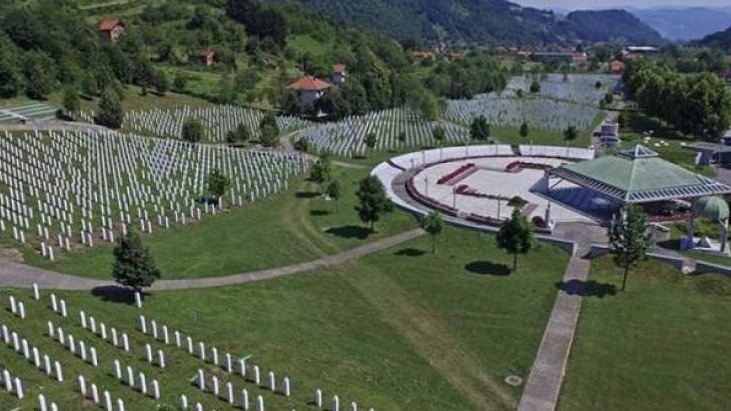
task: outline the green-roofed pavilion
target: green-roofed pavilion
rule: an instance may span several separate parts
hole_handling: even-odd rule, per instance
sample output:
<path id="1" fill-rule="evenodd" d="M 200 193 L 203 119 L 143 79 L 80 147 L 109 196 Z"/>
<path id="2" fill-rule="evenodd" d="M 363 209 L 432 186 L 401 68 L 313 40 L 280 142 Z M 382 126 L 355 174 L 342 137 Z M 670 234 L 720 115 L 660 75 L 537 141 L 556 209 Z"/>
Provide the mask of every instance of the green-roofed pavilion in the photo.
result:
<path id="1" fill-rule="evenodd" d="M 637 203 L 645 203 L 678 199 L 686 199 L 731 193 L 731 187 L 725 184 L 692 172 L 660 158 L 657 153 L 641 145 L 637 145 L 631 149 L 615 155 L 602 157 L 592 160 L 563 165 L 548 172 L 548 178 L 559 178 L 590 189 L 624 204 Z"/>

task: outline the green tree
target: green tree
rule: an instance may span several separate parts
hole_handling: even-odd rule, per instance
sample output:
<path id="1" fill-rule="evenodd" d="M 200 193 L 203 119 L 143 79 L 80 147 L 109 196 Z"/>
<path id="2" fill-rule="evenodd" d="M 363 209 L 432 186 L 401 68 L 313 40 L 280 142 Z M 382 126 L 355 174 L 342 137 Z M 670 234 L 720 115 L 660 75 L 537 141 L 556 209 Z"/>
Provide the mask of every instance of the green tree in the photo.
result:
<path id="1" fill-rule="evenodd" d="M 209 174 L 207 181 L 208 188 L 208 192 L 213 196 L 219 201 L 219 206 L 221 205 L 220 200 L 228 189 L 230 185 L 230 179 L 225 175 L 217 168 L 214 168 Z"/>
<path id="2" fill-rule="evenodd" d="M 402 131 L 397 135 L 397 139 L 402 146 L 406 143 L 407 137 L 406 133 Z"/>
<path id="3" fill-rule="evenodd" d="M 263 146 L 272 148 L 278 146 L 280 142 L 279 137 L 278 128 L 275 128 L 270 125 L 265 125 L 260 128 L 260 141 Z"/>
<path id="4" fill-rule="evenodd" d="M 576 127 L 572 125 L 565 130 L 564 131 L 564 138 L 567 140 L 573 140 L 577 138 L 578 136 L 578 131 Z"/>
<path id="5" fill-rule="evenodd" d="M 259 126 L 260 128 L 260 140 L 262 144 L 266 147 L 277 147 L 279 144 L 279 137 L 280 131 L 279 127 L 277 123 L 276 116 L 273 112 L 267 112 L 260 122 Z"/>
<path id="6" fill-rule="evenodd" d="M 177 72 L 173 80 L 173 84 L 174 90 L 178 92 L 182 92 L 185 91 L 187 84 L 189 79 L 186 73 L 180 71 L 178 72 Z"/>
<path id="7" fill-rule="evenodd" d="M 310 179 L 319 185 L 321 193 L 326 194 L 326 185 L 332 180 L 332 162 L 329 153 L 323 153 L 313 165 L 311 171 Z"/>
<path id="8" fill-rule="evenodd" d="M 327 196 L 332 199 L 336 201 L 336 206 L 339 210 L 339 201 L 342 195 L 342 191 L 339 182 L 336 180 L 331 180 L 327 185 L 325 191 Z"/>
<path id="9" fill-rule="evenodd" d="M 625 129 L 623 128 L 627 127 L 627 116 L 625 112 L 624 111 L 620 113 L 617 119 L 617 123 L 619 128 L 621 129 Z"/>
<path id="10" fill-rule="evenodd" d="M 196 118 L 188 118 L 183 123 L 181 136 L 182 140 L 193 143 L 197 143 L 204 139 L 205 135 L 205 129 L 203 123 L 200 119 Z"/>
<path id="11" fill-rule="evenodd" d="M 68 115 L 74 117 L 76 113 L 78 113 L 80 109 L 80 103 L 79 90 L 75 87 L 68 87 L 64 90 L 63 101 L 63 107 Z"/>
<path id="12" fill-rule="evenodd" d="M 17 62 L 10 56 L 0 55 L 0 98 L 12 98 L 17 96 L 22 86 L 22 81 L 21 74 L 18 68 Z"/>
<path id="13" fill-rule="evenodd" d="M 375 150 L 374 149 L 377 143 L 377 137 L 375 133 L 369 133 L 365 136 L 364 141 L 365 145 L 371 150 Z"/>
<path id="14" fill-rule="evenodd" d="M 519 98 L 522 98 L 524 94 L 524 91 L 522 89 L 518 89 L 516 92 L 516 96 Z"/>
<path id="15" fill-rule="evenodd" d="M 155 76 L 155 82 L 154 86 L 157 93 L 164 97 L 169 90 L 170 86 L 170 82 L 169 78 L 167 74 L 164 70 L 158 70 Z"/>
<path id="16" fill-rule="evenodd" d="M 228 131 L 226 137 L 228 143 L 233 144 L 246 142 L 250 140 L 252 136 L 249 127 L 244 123 L 240 123 L 233 129 Z"/>
<path id="17" fill-rule="evenodd" d="M 520 128 L 519 133 L 521 137 L 526 138 L 529 134 L 529 127 L 526 121 L 525 121 L 521 124 Z"/>
<path id="18" fill-rule="evenodd" d="M 647 230 L 647 218 L 640 206 L 632 205 L 623 210 L 623 218 L 619 221 L 612 224 L 609 230 L 610 242 L 612 246 L 612 253 L 615 257 L 615 261 L 623 270 L 621 290 L 625 291 L 627 278 L 630 269 L 640 261 L 646 258 L 646 254 L 652 245 L 652 236 Z"/>
<path id="19" fill-rule="evenodd" d="M 25 77 L 25 83 L 26 87 L 25 92 L 29 98 L 42 100 L 46 98 L 54 89 L 57 83 L 55 65 L 55 61 L 45 53 L 38 51 L 27 52 L 23 66 L 23 73 Z"/>
<path id="20" fill-rule="evenodd" d="M 445 128 L 441 125 L 438 125 L 432 129 L 432 136 L 436 143 L 441 146 L 446 137 L 446 132 Z"/>
<path id="21" fill-rule="evenodd" d="M 540 93 L 541 89 L 541 87 L 540 83 L 536 80 L 534 79 L 531 84 L 529 90 L 531 93 L 535 94 Z"/>
<path id="22" fill-rule="evenodd" d="M 428 233 L 432 238 L 432 253 L 436 254 L 437 240 L 437 236 L 442 232 L 444 227 L 444 223 L 440 213 L 436 211 L 433 211 L 429 213 L 422 219 L 420 224 L 422 229 Z"/>
<path id="23" fill-rule="evenodd" d="M 486 119 L 484 115 L 479 116 L 474 118 L 470 126 L 470 139 L 478 141 L 486 141 L 490 136 L 491 128 Z"/>
<path id="24" fill-rule="evenodd" d="M 526 254 L 534 248 L 535 244 L 533 236 L 533 231 L 530 223 L 518 207 L 514 208 L 510 219 L 503 223 L 496 237 L 497 247 L 504 250 L 508 253 L 513 255 L 513 270 L 517 270 L 517 260 L 518 254 Z"/>
<path id="25" fill-rule="evenodd" d="M 143 246 L 140 236 L 134 230 L 130 230 L 126 235 L 119 237 L 118 242 L 113 251 L 114 260 L 113 265 L 112 276 L 115 282 L 123 286 L 131 288 L 138 293 L 145 287 L 150 287 L 155 281 L 161 277 L 160 271 L 156 268 L 154 260 L 148 248 Z"/>
<path id="26" fill-rule="evenodd" d="M 389 213 L 393 211 L 393 205 L 387 197 L 382 183 L 376 176 L 369 176 L 360 181 L 356 195 L 358 202 L 355 208 L 361 221 L 370 225 L 371 232 L 373 231 L 375 224 L 385 213 Z"/>
<path id="27" fill-rule="evenodd" d="M 296 150 L 302 152 L 307 153 L 310 151 L 311 145 L 310 140 L 306 137 L 300 137 L 294 144 L 295 151 Z"/>
<path id="28" fill-rule="evenodd" d="M 91 97 L 97 96 L 99 94 L 99 90 L 97 80 L 93 73 L 94 72 L 87 72 L 85 76 L 83 77 L 81 85 L 81 90 L 86 96 Z"/>
<path id="29" fill-rule="evenodd" d="M 99 113 L 95 120 L 96 123 L 112 129 L 117 129 L 122 127 L 124 115 L 121 102 L 116 92 L 110 88 L 107 88 L 102 95 L 99 104 Z"/>

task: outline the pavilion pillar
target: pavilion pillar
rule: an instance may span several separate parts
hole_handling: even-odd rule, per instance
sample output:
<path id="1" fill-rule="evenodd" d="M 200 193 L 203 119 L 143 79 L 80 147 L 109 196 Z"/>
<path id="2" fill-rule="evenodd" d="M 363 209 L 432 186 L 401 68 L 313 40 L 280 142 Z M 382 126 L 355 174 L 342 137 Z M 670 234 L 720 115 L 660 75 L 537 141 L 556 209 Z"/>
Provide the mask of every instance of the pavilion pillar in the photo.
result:
<path id="1" fill-rule="evenodd" d="M 728 254 L 728 217 L 719 222 L 720 226 L 720 252 Z"/>
<path id="2" fill-rule="evenodd" d="M 686 250 L 695 248 L 694 247 L 695 225 L 696 223 L 694 214 L 692 215 L 688 226 L 688 230 L 687 235 L 681 242 L 681 249 Z"/>

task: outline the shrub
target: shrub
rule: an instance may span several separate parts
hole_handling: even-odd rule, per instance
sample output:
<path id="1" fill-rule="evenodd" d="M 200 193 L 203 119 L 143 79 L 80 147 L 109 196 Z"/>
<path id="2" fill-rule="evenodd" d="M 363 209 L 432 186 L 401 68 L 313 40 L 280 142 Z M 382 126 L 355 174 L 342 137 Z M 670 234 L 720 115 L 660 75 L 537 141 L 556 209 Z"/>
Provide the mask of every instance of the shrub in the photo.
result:
<path id="1" fill-rule="evenodd" d="M 534 216 L 531 220 L 532 224 L 536 227 L 540 228 L 544 228 L 546 227 L 546 223 L 542 216 Z"/>
<path id="2" fill-rule="evenodd" d="M 526 204 L 528 204 L 526 200 L 519 196 L 514 196 L 508 201 L 508 205 L 512 207 L 521 208 Z"/>

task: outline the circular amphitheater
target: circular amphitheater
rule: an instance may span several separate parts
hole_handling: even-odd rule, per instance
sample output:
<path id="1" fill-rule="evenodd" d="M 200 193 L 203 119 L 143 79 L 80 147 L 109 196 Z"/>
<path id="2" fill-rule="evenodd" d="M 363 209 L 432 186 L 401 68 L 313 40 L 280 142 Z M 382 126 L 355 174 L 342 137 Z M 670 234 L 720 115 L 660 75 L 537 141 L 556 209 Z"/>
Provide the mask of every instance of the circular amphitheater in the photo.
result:
<path id="1" fill-rule="evenodd" d="M 372 173 L 382 181 L 390 199 L 401 208 L 421 215 L 436 209 L 454 221 L 470 225 L 493 227 L 499 226 L 518 207 L 527 218 L 535 223 L 538 230 L 549 234 L 555 224 L 572 222 L 595 223 L 604 221 L 606 212 L 611 204 L 596 194 L 566 181 L 552 182 L 550 189 L 547 171 L 565 164 L 594 158 L 594 150 L 569 147 L 537 146 L 484 145 L 442 148 L 411 153 L 393 158 L 377 166 Z"/>

